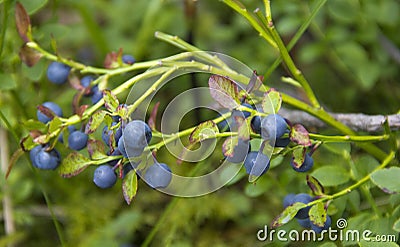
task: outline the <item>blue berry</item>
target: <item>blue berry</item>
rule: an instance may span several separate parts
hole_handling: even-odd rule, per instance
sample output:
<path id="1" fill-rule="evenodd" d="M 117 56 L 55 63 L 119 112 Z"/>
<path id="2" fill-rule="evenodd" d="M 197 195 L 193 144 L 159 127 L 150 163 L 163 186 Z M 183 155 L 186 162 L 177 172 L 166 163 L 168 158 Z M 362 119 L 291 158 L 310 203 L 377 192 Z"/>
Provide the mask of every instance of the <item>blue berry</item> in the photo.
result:
<path id="1" fill-rule="evenodd" d="M 320 233 L 324 230 L 328 230 L 331 225 L 331 217 L 328 215 L 327 214 L 326 220 L 323 227 L 321 227 L 314 225 L 311 221 L 310 224 L 311 228 L 314 232 L 319 233 Z"/>
<path id="2" fill-rule="evenodd" d="M 306 219 L 297 219 L 297 222 L 303 227 L 307 229 L 310 229 L 311 227 L 311 222 L 309 218 L 304 218 Z"/>
<path id="3" fill-rule="evenodd" d="M 85 76 L 81 78 L 80 83 L 82 86 L 86 88 L 90 86 L 91 82 L 95 79 L 92 76 L 88 75 L 89 76 Z"/>
<path id="4" fill-rule="evenodd" d="M 36 163 L 36 157 L 38 153 L 42 148 L 42 146 L 40 145 L 35 146 L 33 149 L 30 150 L 30 159 L 32 163 L 32 164 L 34 167 L 38 167 L 38 165 Z"/>
<path id="5" fill-rule="evenodd" d="M 300 202 L 306 204 L 307 204 L 312 201 L 312 197 L 309 195 L 304 193 L 300 193 L 295 196 L 293 200 L 293 203 Z M 295 218 L 300 219 L 304 219 L 309 217 L 308 212 L 309 214 L 310 207 L 307 207 L 300 209 L 297 213 L 295 217 Z"/>
<path id="6" fill-rule="evenodd" d="M 53 112 L 56 116 L 62 117 L 63 113 L 62 114 L 62 110 L 60 106 L 53 102 L 46 102 L 41 105 L 47 108 Z M 50 118 L 40 111 L 38 109 L 37 113 L 37 117 L 40 122 L 47 123 L 52 120 Z"/>
<path id="7" fill-rule="evenodd" d="M 100 101 L 103 97 L 103 92 L 99 90 L 97 85 L 92 88 L 92 90 L 93 94 L 91 98 L 92 103 L 95 104 Z"/>
<path id="8" fill-rule="evenodd" d="M 75 131 L 71 133 L 68 138 L 68 145 L 71 149 L 76 150 L 80 150 L 86 147 L 88 139 L 88 135 L 81 131 Z"/>
<path id="9" fill-rule="evenodd" d="M 255 176 L 260 176 L 264 174 L 269 168 L 270 164 L 270 159 L 264 154 L 260 152 L 256 152 L 255 151 L 248 153 L 248 154 L 245 160 L 244 164 L 246 171 L 247 174 Z"/>
<path id="10" fill-rule="evenodd" d="M 69 132 L 70 133 L 75 131 L 77 129 L 72 125 L 68 126 L 67 128 Z M 63 132 L 59 135 L 58 140 L 59 142 L 63 143 L 64 139 L 63 141 Z"/>
<path id="11" fill-rule="evenodd" d="M 140 120 L 133 120 L 126 125 L 123 131 L 122 138 L 118 142 L 118 147 L 123 155 L 125 153 L 131 157 L 136 157 L 141 155 L 144 149 L 150 141 L 152 137 L 152 133 L 150 128 L 144 121 Z"/>
<path id="12" fill-rule="evenodd" d="M 122 56 L 122 59 L 123 63 L 131 65 L 135 63 L 136 62 L 135 58 L 132 55 L 126 54 Z"/>
<path id="13" fill-rule="evenodd" d="M 93 182 L 99 187 L 103 189 L 109 188 L 113 186 L 116 182 L 117 180 L 117 176 L 114 171 L 112 167 L 108 165 L 101 165 L 94 171 L 94 175 Z"/>
<path id="14" fill-rule="evenodd" d="M 283 207 L 285 208 L 294 203 L 294 200 L 295 194 L 291 194 L 293 193 L 286 195 L 283 200 Z"/>
<path id="15" fill-rule="evenodd" d="M 48 66 L 47 73 L 47 77 L 49 80 L 50 81 L 55 84 L 62 84 L 66 82 L 68 78 L 69 73 L 71 69 L 69 66 L 62 63 L 57 62 L 53 62 Z"/>
<path id="16" fill-rule="evenodd" d="M 279 138 L 283 135 L 284 135 L 288 127 L 286 122 L 284 118 L 277 114 L 271 114 L 261 120 L 261 137 L 265 140 L 274 140 Z"/>
<path id="17" fill-rule="evenodd" d="M 164 188 L 168 186 L 171 181 L 172 177 L 171 169 L 165 164 L 163 163 L 155 163 L 148 168 L 144 176 L 144 179 L 149 186 L 153 188 Z"/>
<path id="18" fill-rule="evenodd" d="M 225 159 L 228 159 L 226 160 L 232 163 L 240 163 L 244 161 L 250 149 L 250 145 L 248 141 L 243 141 L 243 140 L 239 138 L 238 141 L 237 145 L 234 148 L 232 157 L 229 156 Z"/>
<path id="19" fill-rule="evenodd" d="M 280 138 L 276 139 L 275 143 L 274 144 L 275 147 L 286 147 L 290 142 L 290 138 L 286 137 L 287 138 Z"/>
<path id="20" fill-rule="evenodd" d="M 124 165 L 123 168 L 122 175 L 122 179 L 124 179 L 127 174 L 132 170 L 134 169 L 134 168 L 131 163 L 128 163 Z"/>
<path id="21" fill-rule="evenodd" d="M 57 168 L 59 165 L 61 161 L 61 157 L 59 152 L 55 149 L 49 150 L 51 151 L 46 151 L 46 147 L 42 147 L 36 154 L 34 160 L 33 165 L 40 169 L 48 170 L 52 170 Z"/>
<path id="22" fill-rule="evenodd" d="M 306 172 L 310 170 L 313 166 L 314 165 L 314 161 L 312 157 L 307 153 L 305 156 L 305 158 L 302 165 L 299 168 L 295 167 L 294 161 L 292 158 L 291 165 L 292 167 L 295 171 L 300 172 Z"/>
<path id="23" fill-rule="evenodd" d="M 254 133 L 259 134 L 261 133 L 261 117 L 259 116 L 254 116 L 251 121 L 251 127 L 254 132 Z"/>
<path id="24" fill-rule="evenodd" d="M 118 142 L 118 149 L 122 155 L 126 158 L 128 157 L 128 155 L 125 149 L 124 142 L 124 138 L 120 138 Z"/>

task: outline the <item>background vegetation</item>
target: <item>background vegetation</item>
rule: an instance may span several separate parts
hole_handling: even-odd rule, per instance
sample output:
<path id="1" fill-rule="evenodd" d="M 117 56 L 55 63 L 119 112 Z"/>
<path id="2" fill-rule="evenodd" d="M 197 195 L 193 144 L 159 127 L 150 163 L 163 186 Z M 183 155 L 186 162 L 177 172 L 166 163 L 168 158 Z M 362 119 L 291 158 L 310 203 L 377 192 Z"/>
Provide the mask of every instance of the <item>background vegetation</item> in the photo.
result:
<path id="1" fill-rule="evenodd" d="M 27 157 L 22 157 L 18 161 L 7 181 L 0 175 L 2 187 L 0 198 L 11 196 L 16 233 L 6 236 L 4 226 L 0 227 L 0 247 L 14 242 L 22 246 L 60 246 L 60 237 L 70 246 L 121 246 L 126 243 L 139 245 L 154 232 L 153 246 L 249 246 L 266 245 L 256 240 L 257 231 L 270 223 L 282 210 L 282 198 L 289 193 L 309 192 L 304 175 L 296 173 L 289 167 L 289 157 L 277 161 L 275 167 L 254 186 L 245 179 L 206 196 L 188 199 L 177 199 L 157 192 L 142 184 L 132 205 L 126 206 L 118 183 L 113 189 L 102 191 L 91 182 L 93 169 L 89 168 L 79 176 L 65 180 L 53 172 L 43 172 L 32 169 Z M 281 77 L 289 74 L 282 65 L 270 74 L 268 70 L 279 54 L 250 27 L 246 20 L 219 1 L 205 0 L 196 2 L 196 15 L 185 13 L 184 1 L 172 0 L 55 1 L 37 0 L 21 0 L 31 16 L 35 41 L 50 51 L 51 36 L 56 40 L 59 52 L 62 56 L 96 66 L 102 66 L 106 53 L 122 48 L 127 53 L 133 54 L 139 62 L 179 53 L 179 49 L 154 38 L 155 30 L 179 36 L 204 50 L 214 51 L 233 56 L 266 77 L 266 84 L 301 99 L 306 99 L 297 88 L 283 82 Z M 352 0 L 335 0 L 326 2 L 290 53 L 308 79 L 318 98 L 327 110 L 334 112 L 359 112 L 371 114 L 392 114 L 400 111 L 399 50 L 400 3 L 395 0 L 360 1 Z M 36 105 L 49 100 L 57 102 L 69 116 L 72 111 L 70 104 L 74 91 L 67 87 L 50 84 L 44 74 L 49 62 L 44 59 L 31 68 L 21 63 L 18 53 L 22 44 L 16 31 L 14 20 L 15 1 L 2 0 L 1 5 L 0 70 L 0 104 L 2 135 L 0 146 L 2 153 L 2 164 L 19 146 L 19 138 L 27 133 L 20 127 L 23 121 L 36 116 Z M 400 215 L 400 195 L 386 195 L 369 183 L 361 189 L 335 200 L 330 212 L 334 219 L 345 217 L 353 229 L 358 229 L 362 222 L 368 222 L 368 227 L 376 232 L 398 234 L 390 228 Z M 374 158 L 348 143 L 323 145 L 315 154 L 316 167 L 313 171 L 331 193 L 360 178 L 348 172 L 350 166 L 361 174 L 366 174 L 379 164 Z M 286 44 L 310 15 L 315 1 L 290 0 L 286 1 L 272 1 L 272 10 L 276 26 Z M 165 107 L 171 98 L 193 85 L 189 77 L 183 77 L 180 81 L 164 88 L 160 94 L 161 108 Z M 262 6 L 262 2 L 246 0 L 244 4 L 251 10 Z M 193 126 L 192 118 L 187 116 L 181 126 Z M 282 229 L 301 229 L 294 221 Z M 206 86 L 208 81 L 199 76 L 197 86 Z M 174 167 L 176 160 L 167 155 L 164 160 Z M 61 226 L 59 233 L 52 218 L 57 219 Z M 115 79 L 115 85 L 131 74 Z M 211 160 L 204 166 L 211 166 L 218 160 Z M 330 128 L 317 131 L 331 133 Z M 343 245 L 337 242 L 325 246 Z M 305 246 L 313 243 L 296 243 Z M 287 244 L 275 242 L 274 246 Z"/>

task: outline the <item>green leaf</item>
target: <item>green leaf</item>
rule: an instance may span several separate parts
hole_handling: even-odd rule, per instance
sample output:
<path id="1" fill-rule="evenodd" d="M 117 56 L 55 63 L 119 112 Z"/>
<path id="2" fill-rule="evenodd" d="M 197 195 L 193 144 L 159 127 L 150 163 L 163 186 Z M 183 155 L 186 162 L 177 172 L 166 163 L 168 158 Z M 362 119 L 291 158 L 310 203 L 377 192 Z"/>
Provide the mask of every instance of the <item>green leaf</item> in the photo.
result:
<path id="1" fill-rule="evenodd" d="M 137 176 L 134 170 L 131 170 L 125 177 L 122 182 L 122 187 L 124 198 L 128 205 L 131 203 L 137 192 Z"/>
<path id="2" fill-rule="evenodd" d="M 215 135 L 219 133 L 219 130 L 217 126 L 212 120 L 208 120 L 208 121 L 200 123 L 193 131 L 190 135 L 189 137 L 189 141 L 191 144 L 203 141 L 204 140 L 215 137 Z"/>
<path id="3" fill-rule="evenodd" d="M 322 202 L 318 202 L 318 203 L 314 205 L 311 207 L 309 212 L 310 220 L 313 224 L 319 226 L 319 227 L 323 227 L 325 223 L 327 215 L 324 205 Z"/>
<path id="4" fill-rule="evenodd" d="M 87 125 L 86 126 L 85 132 L 88 134 L 90 134 L 96 131 L 96 130 L 102 123 L 107 113 L 106 111 L 100 110 L 101 111 L 96 111 L 90 118 Z"/>
<path id="5" fill-rule="evenodd" d="M 105 153 L 105 146 L 103 142 L 99 140 L 95 140 L 91 139 L 89 141 L 88 139 L 87 148 L 88 152 L 92 160 L 99 160 L 104 159 L 108 157 Z"/>
<path id="6" fill-rule="evenodd" d="M 106 108 L 107 109 L 112 112 L 115 112 L 118 106 L 119 106 L 119 102 L 117 98 L 110 90 L 106 89 L 104 90 L 103 91 L 103 97 L 105 104 L 104 104 Z"/>
<path id="7" fill-rule="evenodd" d="M 31 119 L 28 120 L 21 123 L 23 124 L 24 128 L 30 131 L 33 130 L 45 130 L 47 126 L 43 123 L 37 120 Z"/>
<path id="8" fill-rule="evenodd" d="M 68 177 L 76 176 L 90 165 L 94 164 L 94 161 L 93 161 L 88 158 L 77 152 L 71 152 L 67 157 L 63 159 L 58 169 L 59 174 L 63 177 L 70 178 Z"/>
<path id="9" fill-rule="evenodd" d="M 393 226 L 393 230 L 398 231 L 396 232 L 400 232 L 400 218 L 396 220 Z"/>
<path id="10" fill-rule="evenodd" d="M 287 223 L 292 219 L 293 219 L 299 210 L 306 207 L 306 204 L 298 202 L 295 203 L 285 208 L 283 212 L 272 222 L 272 227 L 275 228 L 283 225 Z"/>
<path id="11" fill-rule="evenodd" d="M 30 135 L 27 136 L 21 139 L 20 144 L 21 147 L 23 151 L 28 151 L 30 150 L 37 145 L 38 145 L 38 144 L 34 142 L 33 137 Z"/>
<path id="12" fill-rule="evenodd" d="M 312 144 L 310 140 L 308 131 L 305 128 L 305 127 L 300 124 L 294 124 L 296 125 L 292 126 L 290 133 L 290 140 L 298 144 L 307 147 L 312 145 L 310 144 Z"/>
<path id="13" fill-rule="evenodd" d="M 387 169 L 378 170 L 372 173 L 371 175 L 371 179 L 373 183 L 374 183 L 385 192 L 388 193 L 399 193 L 400 191 L 400 167 L 391 167 Z"/>
<path id="14" fill-rule="evenodd" d="M 329 165 L 327 166 L 323 166 L 315 170 L 312 174 L 315 178 L 319 180 L 324 186 L 335 186 L 343 184 L 349 181 L 350 177 L 349 172 L 345 169 L 342 167 L 333 165 Z"/>
<path id="15" fill-rule="evenodd" d="M 237 84 L 230 79 L 229 78 L 217 75 L 211 75 L 208 82 L 211 96 L 222 106 L 230 110 L 237 108 L 240 104 L 239 93 L 238 89 Z"/>
<path id="16" fill-rule="evenodd" d="M 11 90 L 16 88 L 17 86 L 17 84 L 14 79 L 10 74 L 6 74 L 0 73 L 0 90 Z"/>
<path id="17" fill-rule="evenodd" d="M 234 149 L 235 147 L 238 143 L 238 137 L 236 136 L 231 136 L 233 137 L 228 137 L 224 142 L 222 146 L 222 150 L 223 154 L 227 157 L 232 157 L 233 155 Z"/>
<path id="18" fill-rule="evenodd" d="M 294 165 L 296 168 L 300 168 L 304 162 L 306 153 L 306 148 L 304 147 L 300 147 L 302 148 L 297 148 L 293 150 L 292 158 Z"/>
<path id="19" fill-rule="evenodd" d="M 306 176 L 307 184 L 310 188 L 312 190 L 313 194 L 317 196 L 324 195 L 324 189 L 322 185 L 315 177 L 308 175 Z"/>
<path id="20" fill-rule="evenodd" d="M 264 95 L 262 102 L 262 108 L 265 114 L 274 114 L 278 112 L 281 107 L 282 102 L 282 98 L 280 93 L 274 89 L 272 87 L 271 89 L 267 91 Z"/>
<path id="21" fill-rule="evenodd" d="M 38 11 L 39 10 L 47 4 L 48 0 L 20 0 L 20 1 L 24 6 L 29 14 L 31 15 Z"/>
<path id="22" fill-rule="evenodd" d="M 52 133 L 57 130 L 62 126 L 62 122 L 59 117 L 55 116 L 49 123 L 49 127 L 48 132 L 49 134 Z"/>

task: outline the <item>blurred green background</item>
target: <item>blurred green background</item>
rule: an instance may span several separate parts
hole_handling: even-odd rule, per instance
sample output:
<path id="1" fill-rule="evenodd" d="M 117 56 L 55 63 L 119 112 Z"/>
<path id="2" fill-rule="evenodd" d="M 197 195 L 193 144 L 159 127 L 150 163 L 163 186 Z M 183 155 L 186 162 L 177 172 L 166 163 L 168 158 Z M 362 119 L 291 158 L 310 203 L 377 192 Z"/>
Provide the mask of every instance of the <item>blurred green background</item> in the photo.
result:
<path id="1" fill-rule="evenodd" d="M 243 179 L 212 194 L 198 198 L 178 199 L 153 191 L 140 180 L 138 193 L 131 206 L 127 206 L 123 199 L 119 181 L 114 188 L 104 191 L 95 187 L 92 181 L 92 167 L 72 179 L 63 179 L 54 172 L 33 170 L 26 155 L 17 162 L 8 180 L 4 180 L 4 170 L 0 177 L 1 187 L 9 189 L 0 191 L 0 198 L 11 197 L 15 228 L 15 234 L 6 235 L 4 217 L 0 215 L 0 246 L 14 243 L 18 246 L 60 246 L 59 236 L 51 216 L 50 208 L 61 226 L 61 233 L 68 246 L 138 246 L 146 239 L 161 217 L 165 217 L 155 234 L 152 246 L 260 246 L 268 244 L 257 241 L 256 233 L 275 218 L 282 209 L 281 199 L 288 193 L 308 192 L 304 174 L 297 174 L 290 169 L 288 157 L 277 160 L 273 169 L 254 185 Z M 95 66 L 102 66 L 105 55 L 120 48 L 140 61 L 160 58 L 178 53 L 180 50 L 154 38 L 154 31 L 163 31 L 189 41 L 204 50 L 220 52 L 235 57 L 262 75 L 279 55 L 250 26 L 245 19 L 219 1 L 209 0 L 196 1 L 196 15 L 186 15 L 184 0 L 102 0 L 85 1 L 69 0 L 58 1 L 36 0 L 20 0 L 31 16 L 34 39 L 49 51 L 51 36 L 56 40 L 59 53 L 64 57 Z M 291 52 L 296 63 L 308 79 L 325 108 L 334 112 L 359 112 L 373 114 L 393 114 L 400 110 L 400 53 L 399 48 L 400 2 L 395 0 L 360 1 L 354 0 L 333 0 L 326 3 Z M 16 31 L 14 20 L 15 1 L 4 0 L 0 2 L 1 11 L 0 82 L 0 111 L 10 126 L 1 121 L 2 133 L 0 143 L 3 164 L 18 147 L 18 139 L 27 133 L 21 126 L 22 121 L 36 117 L 36 105 L 51 100 L 61 105 L 65 115 L 71 115 L 71 100 L 75 92 L 66 85 L 60 86 L 49 83 L 44 73 L 49 62 L 43 59 L 31 69 L 21 63 L 18 53 L 22 43 Z M 289 0 L 276 0 L 271 3 L 275 23 L 285 42 L 289 42 L 302 23 L 307 19 L 315 1 Z M 377 166 L 377 161 L 365 154 L 360 154 L 350 145 L 325 145 L 315 155 L 317 170 L 333 164 L 346 172 L 350 166 L 360 164 L 361 174 Z M 370 207 L 364 194 L 356 191 L 332 203 L 330 209 L 334 219 L 344 216 L 348 218 L 354 217 L 354 222 L 368 216 Z M 303 100 L 303 94 L 295 88 L 282 82 L 280 77 L 289 75 L 282 65 L 264 82 Z M 159 97 L 161 111 L 173 96 L 193 86 L 189 77 L 183 77 L 180 83 L 170 85 L 163 90 L 163 97 Z M 390 222 L 398 211 L 399 197 L 382 195 L 378 190 L 372 190 L 383 203 L 380 207 L 389 212 L 383 220 Z M 328 191 L 337 191 L 356 177 L 339 173 L 339 180 L 331 181 L 324 175 L 328 171 L 319 170 L 321 179 L 330 184 Z M 177 166 L 175 158 L 160 153 L 160 157 L 174 169 L 190 170 L 194 165 Z M 262 1 L 244 0 L 244 4 L 251 10 L 262 6 Z M 219 162 L 220 157 L 214 156 L 202 165 L 211 167 Z M 113 80 L 114 87 L 131 75 L 124 75 Z M 296 223 L 292 222 L 281 229 L 301 229 Z M 207 80 L 199 76 L 197 86 L 207 86 Z M 187 116 L 181 126 L 194 126 Z M 312 243 L 291 243 L 290 246 L 312 246 Z M 271 246 L 284 246 L 288 243 L 273 242 Z M 48 194 L 51 204 L 46 203 L 43 193 Z M 326 243 L 327 247 L 342 243 Z"/>

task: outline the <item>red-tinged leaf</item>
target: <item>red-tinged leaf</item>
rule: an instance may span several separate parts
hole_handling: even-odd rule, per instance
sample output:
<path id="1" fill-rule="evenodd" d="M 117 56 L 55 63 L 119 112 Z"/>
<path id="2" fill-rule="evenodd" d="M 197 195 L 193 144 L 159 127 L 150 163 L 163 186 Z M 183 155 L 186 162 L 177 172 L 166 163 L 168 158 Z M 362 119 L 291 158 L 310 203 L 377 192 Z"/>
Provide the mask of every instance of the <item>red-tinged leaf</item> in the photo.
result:
<path id="1" fill-rule="evenodd" d="M 50 140 L 51 138 L 49 134 L 45 134 L 47 135 L 42 135 L 38 136 L 32 140 L 36 143 L 43 144 L 47 144 Z"/>
<path id="2" fill-rule="evenodd" d="M 238 137 L 243 140 L 246 141 L 250 139 L 250 134 L 251 128 L 250 126 L 251 118 L 248 118 L 246 119 L 240 116 L 235 116 L 235 121 L 238 127 Z"/>
<path id="3" fill-rule="evenodd" d="M 278 112 L 281 107 L 282 103 L 282 99 L 281 94 L 277 91 L 274 89 L 272 88 L 266 92 L 262 101 L 262 108 L 265 114 L 274 114 Z"/>
<path id="4" fill-rule="evenodd" d="M 124 197 L 125 200 L 128 205 L 130 205 L 137 192 L 137 176 L 134 169 L 128 172 L 128 173 L 125 177 L 122 182 L 122 189 Z"/>
<path id="5" fill-rule="evenodd" d="M 16 3 L 15 14 L 15 18 L 17 30 L 19 35 L 24 42 L 29 42 L 31 34 L 30 35 L 31 29 L 30 18 L 26 10 L 23 5 L 19 2 Z"/>
<path id="6" fill-rule="evenodd" d="M 59 167 L 58 168 L 58 173 L 63 177 L 69 178 L 77 175 L 87 168 L 90 165 L 94 164 L 94 161 L 93 161 L 88 158 L 77 152 L 73 152 L 63 159 Z"/>
<path id="7" fill-rule="evenodd" d="M 311 207 L 309 212 L 310 220 L 314 225 L 321 227 L 323 227 L 325 223 L 327 217 L 327 213 L 323 203 L 322 202 L 318 202 L 318 203 L 314 205 Z"/>
<path id="8" fill-rule="evenodd" d="M 47 117 L 51 119 L 53 119 L 56 114 L 51 110 L 45 106 L 44 105 L 40 105 L 36 107 L 38 108 L 37 109 L 43 114 Z"/>
<path id="9" fill-rule="evenodd" d="M 189 137 L 189 141 L 191 144 L 203 141 L 204 140 L 209 139 L 215 137 L 215 135 L 219 133 L 219 130 L 217 126 L 212 120 L 208 120 L 208 121 L 200 123 L 193 131 L 190 135 Z"/>
<path id="10" fill-rule="evenodd" d="M 307 184 L 310 188 L 315 196 L 319 196 L 324 195 L 324 188 L 320 182 L 314 177 L 310 175 L 307 175 L 306 178 Z"/>
<path id="11" fill-rule="evenodd" d="M 151 113 L 149 118 L 148 120 L 148 124 L 149 126 L 152 130 L 156 130 L 156 121 L 158 109 L 159 108 L 160 102 L 157 102 L 154 106 Z"/>
<path id="12" fill-rule="evenodd" d="M 293 163 L 296 168 L 300 168 L 304 162 L 306 153 L 306 148 L 302 147 L 300 148 L 294 149 L 292 159 Z"/>
<path id="13" fill-rule="evenodd" d="M 309 137 L 309 133 L 302 124 L 296 124 L 291 127 L 290 136 L 291 141 L 292 141 L 300 145 L 307 147 L 312 145 L 311 141 Z"/>
<path id="14" fill-rule="evenodd" d="M 96 131 L 96 129 L 100 126 L 104 119 L 107 113 L 106 111 L 100 110 L 98 111 L 96 111 L 90 118 L 86 126 L 85 131 L 86 134 L 90 134 Z"/>
<path id="15" fill-rule="evenodd" d="M 79 91 L 81 91 L 85 89 L 80 82 L 80 80 L 77 76 L 72 73 L 70 73 L 68 79 L 69 83 L 71 86 L 73 88 Z"/>
<path id="16" fill-rule="evenodd" d="M 232 157 L 234 153 L 234 149 L 236 145 L 237 147 L 238 141 L 238 136 L 231 136 L 233 137 L 228 137 L 224 142 L 222 146 L 222 149 L 224 156 L 228 157 Z"/>
<path id="17" fill-rule="evenodd" d="M 114 51 L 107 54 L 105 59 L 104 62 L 104 67 L 107 69 L 111 69 L 120 67 L 121 63 L 122 65 L 122 59 L 121 61 L 122 55 L 122 49 L 120 48 L 118 52 L 114 52 Z"/>
<path id="18" fill-rule="evenodd" d="M 76 113 L 80 118 L 82 117 L 87 108 L 89 108 L 89 105 L 82 105 L 77 109 Z"/>
<path id="19" fill-rule="evenodd" d="M 104 159 L 108 157 L 106 154 L 105 150 L 105 146 L 103 142 L 99 140 L 90 139 L 87 144 L 87 148 L 89 155 L 92 160 L 99 160 Z"/>
<path id="20" fill-rule="evenodd" d="M 31 48 L 26 45 L 26 43 L 20 48 L 19 55 L 20 59 L 29 67 L 31 67 L 33 66 L 39 61 L 42 56 L 42 54 Z"/>
<path id="21" fill-rule="evenodd" d="M 274 220 L 271 225 L 273 229 L 274 228 L 275 228 L 283 225 L 287 223 L 292 219 L 293 219 L 299 210 L 306 207 L 306 204 L 298 202 L 295 203 L 285 208 L 283 212 L 276 218 Z"/>
<path id="22" fill-rule="evenodd" d="M 115 112 L 118 106 L 119 106 L 119 102 L 117 98 L 109 89 L 104 89 L 103 92 L 104 105 L 106 108 L 107 109 L 112 112 Z"/>
<path id="23" fill-rule="evenodd" d="M 230 110 L 237 108 L 240 104 L 239 93 L 238 89 L 237 84 L 230 79 L 226 77 L 224 77 L 217 75 L 213 75 L 209 78 L 209 82 L 210 93 L 213 98 L 222 106 Z"/>
<path id="24" fill-rule="evenodd" d="M 123 119 L 127 120 L 129 116 L 128 115 L 128 108 L 126 104 L 119 104 L 115 112 L 115 113 Z"/>

